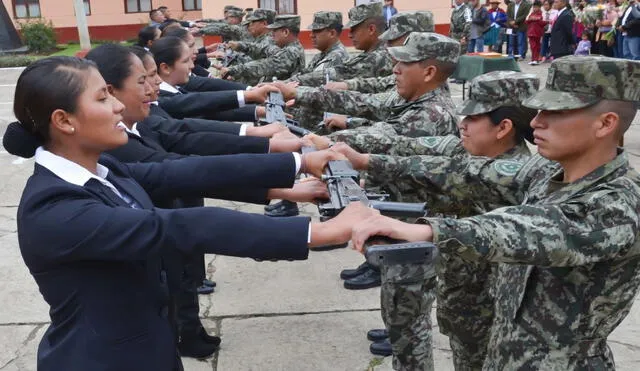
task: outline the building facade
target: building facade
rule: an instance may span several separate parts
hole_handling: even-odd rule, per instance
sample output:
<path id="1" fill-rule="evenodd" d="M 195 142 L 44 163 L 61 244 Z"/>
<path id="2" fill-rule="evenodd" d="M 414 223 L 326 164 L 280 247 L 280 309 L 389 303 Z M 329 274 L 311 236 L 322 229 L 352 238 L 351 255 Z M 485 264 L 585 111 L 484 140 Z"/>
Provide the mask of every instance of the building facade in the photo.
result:
<path id="1" fill-rule="evenodd" d="M 261 7 L 273 9 L 282 14 L 300 14 L 302 26 L 301 40 L 305 46 L 310 46 L 309 32 L 304 29 L 312 23 L 313 13 L 322 10 L 333 10 L 343 12 L 346 23 L 348 10 L 357 3 L 367 2 L 372 0 L 325 0 L 321 1 L 307 0 L 84 0 L 85 8 L 90 33 L 92 40 L 125 40 L 135 38 L 140 28 L 149 23 L 148 11 L 161 6 L 166 6 L 172 10 L 172 17 L 179 19 L 194 20 L 202 18 L 222 18 L 223 5 L 232 4 L 242 8 L 254 8 Z M 78 41 L 73 0 L 2 0 L 7 10 L 18 28 L 20 23 L 41 17 L 52 22 L 56 30 L 59 42 Z M 444 34 L 448 32 L 452 0 L 395 0 L 394 5 L 399 11 L 410 10 L 429 10 L 434 13 L 436 22 L 436 31 Z M 350 44 L 346 31 L 343 36 L 345 44 Z"/>

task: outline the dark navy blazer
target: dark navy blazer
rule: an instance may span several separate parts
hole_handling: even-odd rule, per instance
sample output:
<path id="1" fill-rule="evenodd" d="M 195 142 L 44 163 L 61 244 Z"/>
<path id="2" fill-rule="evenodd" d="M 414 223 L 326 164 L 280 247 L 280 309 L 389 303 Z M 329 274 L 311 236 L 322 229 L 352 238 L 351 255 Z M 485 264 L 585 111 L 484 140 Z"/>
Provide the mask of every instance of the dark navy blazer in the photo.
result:
<path id="1" fill-rule="evenodd" d="M 133 209 L 110 189 L 93 178 L 82 187 L 64 181 L 45 168 L 37 164 L 25 187 L 18 211 L 18 236 L 22 256 L 50 308 L 51 323 L 39 345 L 38 354 L 38 370 L 43 371 L 103 371 L 158 371 L 179 369 L 180 364 L 168 319 L 165 278 L 159 261 L 163 249 L 173 249 L 185 254 L 200 252 L 263 259 L 306 259 L 308 254 L 307 240 L 309 218 L 272 218 L 213 207 L 169 210 L 154 208 L 151 198 L 173 198 L 186 196 L 217 197 L 217 190 L 228 189 L 238 176 L 249 182 L 256 181 L 255 168 L 269 168 L 271 176 L 265 181 L 260 173 L 262 183 L 274 188 L 290 187 L 294 180 L 294 161 L 290 154 L 267 156 L 247 155 L 247 167 L 238 168 L 227 156 L 209 157 L 194 157 L 160 163 L 123 164 L 109 156 L 102 156 L 99 162 L 110 169 L 107 179 L 122 192 L 130 196 L 141 208 Z M 291 162 L 283 169 L 287 156 Z M 230 174 L 222 178 L 216 174 Z"/>

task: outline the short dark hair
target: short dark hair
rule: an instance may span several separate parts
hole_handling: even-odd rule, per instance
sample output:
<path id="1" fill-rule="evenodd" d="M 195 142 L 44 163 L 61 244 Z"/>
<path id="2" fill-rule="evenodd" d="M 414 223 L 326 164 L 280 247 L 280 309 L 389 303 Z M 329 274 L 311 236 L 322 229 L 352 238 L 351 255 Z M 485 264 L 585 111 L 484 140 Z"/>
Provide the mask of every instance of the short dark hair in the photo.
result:
<path id="1" fill-rule="evenodd" d="M 136 45 L 128 47 L 130 48 L 128 49 L 141 60 L 144 62 L 144 58 L 148 56 L 152 57 L 152 54 L 144 48 L 137 45 Z"/>
<path id="2" fill-rule="evenodd" d="M 369 25 L 373 24 L 376 28 L 376 30 L 378 34 L 382 34 L 385 30 L 386 26 L 386 19 L 382 16 L 377 16 L 369 18 L 365 21 L 365 25 Z"/>
<path id="3" fill-rule="evenodd" d="M 602 100 L 588 108 L 596 115 L 602 114 L 608 112 L 615 112 L 619 117 L 619 126 L 620 136 L 622 136 L 629 128 L 635 117 L 640 106 L 639 102 L 613 100 Z"/>
<path id="4" fill-rule="evenodd" d="M 156 64 L 159 70 L 161 64 L 165 63 L 170 66 L 174 65 L 181 55 L 183 47 L 186 45 L 185 41 L 177 37 L 169 36 L 160 39 L 153 44 L 151 48 L 151 53 L 153 54 Z"/>
<path id="5" fill-rule="evenodd" d="M 155 35 L 157 31 L 157 27 L 152 26 L 148 26 L 141 29 L 138 34 L 138 39 L 136 45 L 138 45 L 142 47 L 146 47 L 148 45 L 149 41 L 153 41 L 155 39 Z"/>
<path id="6" fill-rule="evenodd" d="M 439 60 L 433 59 L 427 59 L 420 62 L 422 67 L 426 67 L 430 65 L 434 65 L 437 69 L 438 79 L 445 80 L 453 74 L 456 70 L 457 64 L 448 62 L 444 62 Z"/>
<path id="7" fill-rule="evenodd" d="M 99 71 L 107 83 L 117 89 L 121 89 L 125 80 L 131 75 L 131 67 L 136 56 L 129 48 L 118 44 L 103 44 L 93 49 L 87 54 L 85 58 L 94 62 L 98 68 Z"/>
<path id="8" fill-rule="evenodd" d="M 95 64 L 91 61 L 74 57 L 57 56 L 41 59 L 27 66 L 18 79 L 14 96 L 14 103 L 13 108 L 15 116 L 24 128 L 45 144 L 50 141 L 50 122 L 52 113 L 59 108 L 70 113 L 76 113 L 79 97 L 85 89 L 88 72 L 91 68 L 96 68 Z"/>
<path id="9" fill-rule="evenodd" d="M 488 113 L 490 121 L 495 125 L 497 125 L 504 120 L 507 119 L 511 120 L 514 130 L 516 143 L 520 143 L 525 139 L 533 144 L 533 128 L 529 127 L 531 122 L 538 112 L 537 110 L 521 106 L 504 106 Z"/>
<path id="10" fill-rule="evenodd" d="M 335 30 L 336 32 L 338 37 L 340 36 L 343 30 L 343 25 L 339 24 L 329 28 L 331 28 Z"/>
<path id="11" fill-rule="evenodd" d="M 160 12 L 160 9 L 151 9 L 153 10 L 149 11 L 149 17 L 152 18 L 155 13 Z"/>
<path id="12" fill-rule="evenodd" d="M 537 0 L 535 0 L 532 5 L 532 6 L 536 6 L 541 7 L 542 5 L 541 1 Z"/>
<path id="13" fill-rule="evenodd" d="M 176 27 L 174 28 L 166 28 L 162 33 L 161 38 L 170 37 L 176 37 L 181 39 L 186 42 L 189 34 L 189 31 L 181 27 Z"/>
<path id="14" fill-rule="evenodd" d="M 162 12 L 168 9 L 168 7 L 166 6 L 161 6 L 157 8 L 157 10 Z"/>

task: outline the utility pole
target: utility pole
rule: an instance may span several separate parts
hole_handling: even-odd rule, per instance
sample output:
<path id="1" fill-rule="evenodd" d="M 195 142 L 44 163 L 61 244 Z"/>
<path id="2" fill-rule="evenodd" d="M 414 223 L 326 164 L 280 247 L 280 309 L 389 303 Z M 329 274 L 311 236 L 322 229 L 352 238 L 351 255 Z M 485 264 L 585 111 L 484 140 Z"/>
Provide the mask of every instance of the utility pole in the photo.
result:
<path id="1" fill-rule="evenodd" d="M 84 0 L 74 0 L 74 5 L 77 24 L 78 31 L 80 42 L 80 46 L 82 50 L 87 50 L 91 49 L 90 39 L 89 34 L 86 16 L 84 4 Z"/>

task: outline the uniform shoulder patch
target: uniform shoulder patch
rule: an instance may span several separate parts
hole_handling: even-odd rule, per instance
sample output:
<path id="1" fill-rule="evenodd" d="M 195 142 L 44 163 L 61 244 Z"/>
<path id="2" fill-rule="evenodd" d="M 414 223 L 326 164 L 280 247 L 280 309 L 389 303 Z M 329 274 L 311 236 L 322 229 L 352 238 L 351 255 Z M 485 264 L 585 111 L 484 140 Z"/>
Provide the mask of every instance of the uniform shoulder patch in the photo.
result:
<path id="1" fill-rule="evenodd" d="M 418 139 L 418 143 L 422 146 L 426 147 L 427 148 L 434 148 L 443 141 L 443 137 L 421 137 L 419 138 Z"/>
<path id="2" fill-rule="evenodd" d="M 497 173 L 506 176 L 513 176 L 521 169 L 523 165 L 521 162 L 508 160 L 498 160 L 493 163 L 493 167 Z"/>

